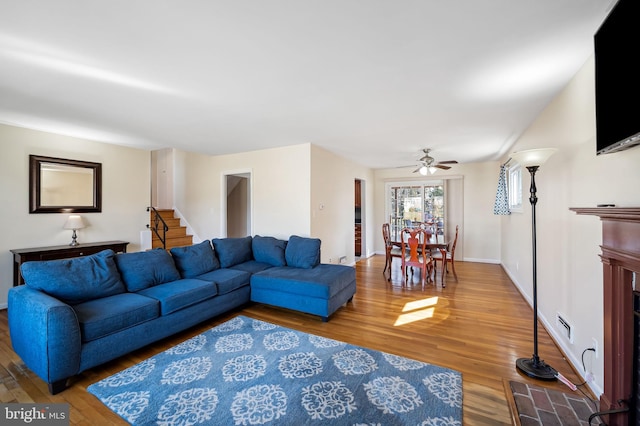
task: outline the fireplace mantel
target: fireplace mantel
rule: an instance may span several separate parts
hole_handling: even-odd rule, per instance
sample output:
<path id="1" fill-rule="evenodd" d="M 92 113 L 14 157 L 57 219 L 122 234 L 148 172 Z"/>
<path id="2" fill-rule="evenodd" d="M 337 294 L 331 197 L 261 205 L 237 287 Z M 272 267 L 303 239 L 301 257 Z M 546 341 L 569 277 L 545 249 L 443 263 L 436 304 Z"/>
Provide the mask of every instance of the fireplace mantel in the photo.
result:
<path id="1" fill-rule="evenodd" d="M 619 220 L 624 220 L 634 222 L 640 222 L 640 207 L 596 207 L 582 208 L 572 207 L 570 210 L 583 215 L 593 215 L 598 216 L 602 219 Z"/>
<path id="2" fill-rule="evenodd" d="M 629 401 L 633 394 L 633 344 L 634 340 L 633 309 L 633 290 L 634 275 L 640 272 L 640 208 L 636 207 L 619 208 L 615 207 L 604 207 L 600 208 L 570 208 L 570 210 L 582 215 L 593 215 L 601 217 L 603 234 L 601 259 L 603 264 L 604 356 L 604 392 L 600 399 L 600 410 L 613 410 L 626 407 L 619 400 Z M 627 425 L 630 418 L 629 412 L 610 416 L 607 425 Z"/>

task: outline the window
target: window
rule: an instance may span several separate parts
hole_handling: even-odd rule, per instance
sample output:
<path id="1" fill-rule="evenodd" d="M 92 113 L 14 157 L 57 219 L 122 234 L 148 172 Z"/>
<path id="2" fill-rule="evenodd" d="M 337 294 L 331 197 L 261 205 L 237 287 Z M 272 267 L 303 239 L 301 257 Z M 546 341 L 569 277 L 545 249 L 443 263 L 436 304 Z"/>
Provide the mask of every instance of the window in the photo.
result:
<path id="1" fill-rule="evenodd" d="M 435 181 L 416 184 L 392 184 L 387 186 L 388 190 L 388 208 L 392 239 L 398 235 L 400 230 L 407 226 L 415 226 L 419 224 L 424 224 L 440 235 L 444 234 L 444 187 L 442 181 Z"/>
<path id="2" fill-rule="evenodd" d="M 511 212 L 523 212 L 522 201 L 522 168 L 518 163 L 508 168 L 508 188 L 509 208 Z"/>

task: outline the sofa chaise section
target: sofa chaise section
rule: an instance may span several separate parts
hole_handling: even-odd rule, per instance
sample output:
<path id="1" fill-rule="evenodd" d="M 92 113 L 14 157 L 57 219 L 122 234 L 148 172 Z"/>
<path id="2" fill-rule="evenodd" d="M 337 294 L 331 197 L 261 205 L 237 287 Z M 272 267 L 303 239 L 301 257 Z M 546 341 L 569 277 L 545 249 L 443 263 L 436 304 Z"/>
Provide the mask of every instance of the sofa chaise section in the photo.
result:
<path id="1" fill-rule="evenodd" d="M 356 281 L 354 268 L 342 265 L 321 264 L 309 269 L 295 268 L 287 266 L 271 268 L 255 274 L 251 278 L 251 300 L 257 302 L 299 311 L 320 316 L 325 323 L 338 308 L 351 301 L 356 291 Z"/>
<path id="2" fill-rule="evenodd" d="M 278 257 L 279 263 L 273 267 L 253 274 L 251 278 L 251 301 L 258 302 L 320 316 L 325 323 L 338 308 L 352 299 L 356 291 L 355 268 L 343 265 L 321 264 L 321 240 L 314 238 L 306 238 L 294 235 L 283 245 L 279 247 Z"/>

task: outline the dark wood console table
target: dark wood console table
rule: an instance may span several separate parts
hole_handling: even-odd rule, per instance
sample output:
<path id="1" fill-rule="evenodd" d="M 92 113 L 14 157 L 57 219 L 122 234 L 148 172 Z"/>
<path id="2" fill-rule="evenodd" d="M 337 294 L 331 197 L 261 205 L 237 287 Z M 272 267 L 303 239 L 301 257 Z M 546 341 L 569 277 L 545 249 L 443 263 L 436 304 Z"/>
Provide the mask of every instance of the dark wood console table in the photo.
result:
<path id="1" fill-rule="evenodd" d="M 20 267 L 22 263 L 30 261 L 51 260 L 79 257 L 94 254 L 103 250 L 110 249 L 117 253 L 125 253 L 128 242 L 124 241 L 105 241 L 107 242 L 85 243 L 74 246 L 67 245 L 43 247 L 19 249 L 14 249 L 10 250 L 14 256 L 14 266 L 13 270 L 14 286 L 25 284 L 20 272 Z"/>

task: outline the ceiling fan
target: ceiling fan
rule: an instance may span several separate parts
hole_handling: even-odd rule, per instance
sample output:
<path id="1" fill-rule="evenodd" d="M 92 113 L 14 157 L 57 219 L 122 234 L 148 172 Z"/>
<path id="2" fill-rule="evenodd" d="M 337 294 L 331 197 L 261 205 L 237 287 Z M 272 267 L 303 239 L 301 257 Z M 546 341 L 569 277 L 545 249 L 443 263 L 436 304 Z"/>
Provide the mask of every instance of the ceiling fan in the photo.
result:
<path id="1" fill-rule="evenodd" d="M 423 175 L 426 175 L 435 173 L 436 169 L 440 169 L 447 170 L 452 168 L 446 164 L 456 164 L 459 162 L 455 160 L 442 161 L 440 162 L 435 162 L 435 159 L 429 155 L 431 149 L 423 149 L 424 156 L 418 160 L 420 162 L 420 166 L 414 171 L 414 173 L 418 172 Z"/>

